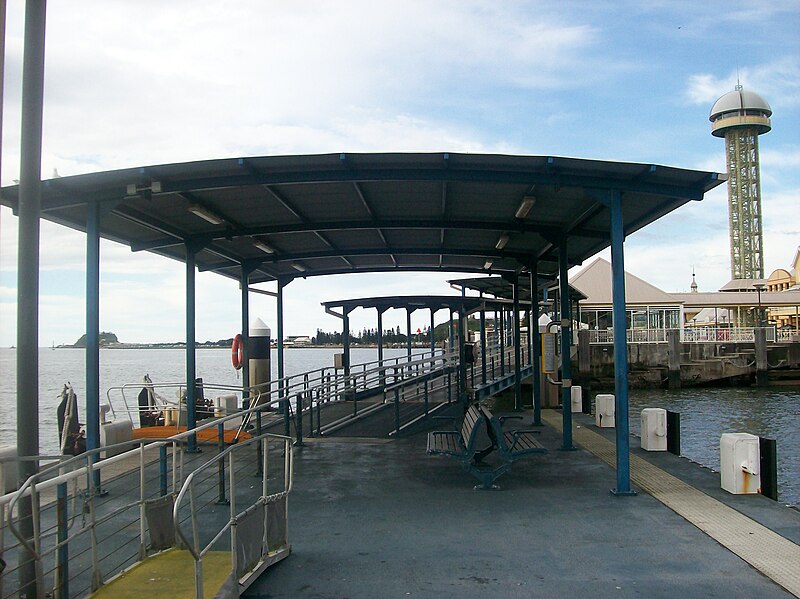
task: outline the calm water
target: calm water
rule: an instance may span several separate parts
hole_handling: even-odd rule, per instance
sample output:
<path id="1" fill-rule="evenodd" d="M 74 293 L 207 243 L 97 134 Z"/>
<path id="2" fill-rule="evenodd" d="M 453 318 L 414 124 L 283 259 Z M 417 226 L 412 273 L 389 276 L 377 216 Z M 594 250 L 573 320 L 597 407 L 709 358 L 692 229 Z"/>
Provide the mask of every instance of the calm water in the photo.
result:
<path id="1" fill-rule="evenodd" d="M 800 387 L 784 387 L 765 390 L 748 388 L 690 389 L 676 391 L 632 390 L 630 398 L 630 430 L 638 436 L 641 410 L 646 407 L 662 407 L 681 413 L 683 455 L 718 471 L 719 465 L 719 437 L 724 432 L 745 432 L 777 439 L 779 468 L 778 479 L 780 501 L 800 506 Z M 43 348 L 40 352 L 40 444 L 42 453 L 55 453 L 57 446 L 56 408 L 63 383 L 71 381 L 78 397 L 82 417 L 85 385 L 83 350 Z M 185 353 L 180 349 L 100 350 L 102 402 L 108 387 L 140 382 L 144 374 L 149 374 L 154 382 L 176 382 L 184 379 Z M 16 445 L 16 383 L 15 350 L 0 348 L 0 445 Z M 220 384 L 241 385 L 241 375 L 230 366 L 230 350 L 221 348 L 197 350 L 197 373 L 207 381 Z M 286 349 L 286 375 L 333 365 L 333 354 L 341 350 L 322 348 Z M 353 364 L 377 360 L 377 349 L 353 348 Z M 404 355 L 405 349 L 386 349 L 385 357 Z M 273 351 L 273 376 L 276 377 L 277 360 Z"/>

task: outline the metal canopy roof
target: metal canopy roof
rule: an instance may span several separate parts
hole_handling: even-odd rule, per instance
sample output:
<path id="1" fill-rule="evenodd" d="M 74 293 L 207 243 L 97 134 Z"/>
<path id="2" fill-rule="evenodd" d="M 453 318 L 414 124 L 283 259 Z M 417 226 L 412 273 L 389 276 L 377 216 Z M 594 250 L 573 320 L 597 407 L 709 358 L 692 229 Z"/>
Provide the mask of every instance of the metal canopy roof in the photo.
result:
<path id="1" fill-rule="evenodd" d="M 483 298 L 472 296 L 417 295 L 413 296 L 400 296 L 378 297 L 326 301 L 321 303 L 328 311 L 337 308 L 342 308 L 345 312 L 349 312 L 356 308 L 374 308 L 380 311 L 384 311 L 388 309 L 408 309 L 412 311 L 419 309 L 430 309 L 436 311 L 443 309 L 448 309 L 452 312 L 461 311 L 465 314 L 471 314 L 481 309 L 490 310 L 508 309 L 512 306 L 512 302 L 503 299 Z"/>
<path id="2" fill-rule="evenodd" d="M 454 280 L 448 280 L 449 285 L 472 290 L 509 300 L 513 299 L 513 288 L 511 282 L 502 277 L 480 277 Z M 531 302 L 530 281 L 526 276 L 519 279 L 519 302 Z M 558 283 L 550 279 L 538 279 L 537 288 L 557 289 Z M 574 301 L 586 299 L 586 294 L 569 284 L 570 298 Z"/>
<path id="3" fill-rule="evenodd" d="M 570 267 L 610 245 L 609 209 L 603 201 L 613 189 L 622 193 L 625 234 L 632 233 L 723 182 L 722 174 L 651 165 L 553 157 L 432 153 L 381 153 L 373 154 L 337 154 L 235 158 L 153 166 L 58 178 L 42 182 L 42 218 L 85 231 L 88 203 L 100 203 L 100 235 L 128 245 L 135 251 L 145 250 L 183 261 L 191 247 L 199 269 L 240 279 L 243 266 L 251 272 L 250 283 L 328 274 L 412 270 L 495 273 L 521 272 L 537 258 L 540 276 L 556 276 L 558 241 L 566 237 Z M 3 188 L 2 203 L 16 209 L 18 187 Z"/>

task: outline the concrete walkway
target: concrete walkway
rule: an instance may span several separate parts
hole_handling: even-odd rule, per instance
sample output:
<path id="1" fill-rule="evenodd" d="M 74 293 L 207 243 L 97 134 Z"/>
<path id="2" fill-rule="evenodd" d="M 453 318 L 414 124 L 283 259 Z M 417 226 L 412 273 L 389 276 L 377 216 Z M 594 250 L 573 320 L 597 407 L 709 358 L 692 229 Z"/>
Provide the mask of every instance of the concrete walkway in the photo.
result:
<path id="1" fill-rule="evenodd" d="M 544 426 L 540 440 L 551 452 L 516 462 L 512 471 L 499 479 L 500 491 L 474 491 L 474 480 L 452 460 L 425 455 L 425 433 L 387 443 L 382 439 L 332 439 L 298 448 L 295 458 L 295 487 L 289 503 L 292 556 L 266 572 L 248 591 L 246 597 L 349 597 L 528 597 L 721 597 L 789 597 L 793 596 L 646 492 L 634 497 L 614 497 L 608 492 L 615 484 L 614 470 L 587 450 L 560 452 L 560 433 Z M 800 530 L 800 514 L 772 502 L 770 518 L 784 528 Z M 755 503 L 769 500 L 754 496 Z"/>

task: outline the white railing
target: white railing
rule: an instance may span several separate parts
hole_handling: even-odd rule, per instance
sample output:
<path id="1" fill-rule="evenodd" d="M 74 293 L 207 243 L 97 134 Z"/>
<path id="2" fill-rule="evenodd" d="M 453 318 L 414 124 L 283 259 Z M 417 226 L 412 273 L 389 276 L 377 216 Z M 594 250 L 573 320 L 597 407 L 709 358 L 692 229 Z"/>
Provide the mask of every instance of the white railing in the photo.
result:
<path id="1" fill-rule="evenodd" d="M 667 343 L 667 330 L 663 329 L 627 329 L 627 343 Z M 590 344 L 613 344 L 614 340 L 613 330 L 610 329 L 606 330 L 590 330 Z"/>
<path id="2" fill-rule="evenodd" d="M 698 327 L 681 329 L 681 343 L 708 343 L 731 342 L 754 343 L 756 327 L 718 328 L 714 327 Z M 627 342 L 631 344 L 656 343 L 667 343 L 668 329 L 627 329 Z M 775 327 L 765 327 L 767 342 L 800 340 L 800 334 L 796 331 L 781 331 L 777 333 Z M 613 344 L 614 340 L 613 330 L 590 330 L 590 344 Z"/>
<path id="3" fill-rule="evenodd" d="M 715 343 L 719 342 L 744 343 L 753 343 L 755 340 L 755 332 L 758 327 L 734 327 L 730 328 L 704 327 L 687 328 L 682 331 L 682 336 L 681 341 L 687 343 Z M 774 327 L 765 327 L 766 333 L 766 342 L 774 342 L 776 339 L 776 331 Z"/>

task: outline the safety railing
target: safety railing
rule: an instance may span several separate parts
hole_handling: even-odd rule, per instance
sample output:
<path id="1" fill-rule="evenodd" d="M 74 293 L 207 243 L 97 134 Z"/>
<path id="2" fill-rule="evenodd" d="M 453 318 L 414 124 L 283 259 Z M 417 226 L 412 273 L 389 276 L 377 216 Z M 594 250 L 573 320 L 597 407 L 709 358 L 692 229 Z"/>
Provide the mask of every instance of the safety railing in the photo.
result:
<path id="1" fill-rule="evenodd" d="M 747 343 L 754 342 L 756 327 L 693 327 L 680 329 L 680 338 L 682 343 L 742 342 Z M 626 333 L 628 343 L 636 344 L 653 343 L 666 343 L 669 329 L 628 329 Z M 614 340 L 613 330 L 589 330 L 589 344 L 613 344 Z M 765 327 L 767 341 L 772 342 L 776 341 L 777 336 L 775 327 Z"/>
<path id="2" fill-rule="evenodd" d="M 131 565 L 146 554 L 146 539 L 142 516 L 146 502 L 176 489 L 179 483 L 183 455 L 178 443 L 164 440 L 158 443 L 128 443 L 89 451 L 79 456 L 66 458 L 44 468 L 24 482 L 17 491 L 0 497 L 6 530 L 16 539 L 15 551 L 5 550 L 6 567 L 3 573 L 3 597 L 53 597 L 64 598 L 84 595 L 98 588 L 106 579 Z M 112 457 L 102 459 L 105 451 L 123 451 Z M 103 486 L 99 484 L 101 472 L 105 473 Z M 155 467 L 147 468 L 154 461 Z"/>
<path id="3" fill-rule="evenodd" d="M 363 401 L 353 387 L 346 387 L 349 391 L 343 395 L 332 396 L 323 388 L 311 389 L 296 394 L 291 405 L 295 411 L 295 427 L 298 438 L 301 442 L 304 427 L 303 422 L 304 416 L 308 421 L 310 434 L 321 435 L 331 433 L 346 425 L 386 406 L 384 390 L 388 386 L 406 383 L 410 386 L 423 384 L 423 380 L 432 380 L 455 368 L 458 356 L 454 354 L 438 353 L 431 357 L 416 358 L 411 361 L 390 366 L 378 366 L 363 373 L 365 379 L 375 383 L 383 383 L 379 390 L 376 401 L 373 397 Z M 352 410 L 340 417 L 329 422 L 323 428 L 322 423 L 321 412 L 325 404 L 345 398 L 352 403 Z"/>
<path id="4" fill-rule="evenodd" d="M 293 476 L 292 455 L 292 442 L 291 438 L 265 433 L 242 443 L 229 447 L 190 473 L 175 500 L 172 515 L 176 533 L 182 544 L 191 554 L 194 560 L 194 582 L 196 599 L 201 599 L 206 595 L 203 586 L 203 558 L 213 551 L 225 551 L 231 555 L 231 577 L 237 584 L 247 587 L 247 581 L 268 566 L 289 554 L 287 500 L 292 487 Z M 244 466 L 240 468 L 236 458 L 250 446 L 258 444 L 260 450 L 262 474 L 260 492 L 255 494 L 250 484 L 237 484 L 237 478 L 252 478 L 252 461 L 244 459 Z M 199 513 L 216 504 L 228 504 L 229 518 L 221 527 L 201 526 Z M 229 483 L 227 496 L 215 498 L 208 490 L 207 479 L 227 467 Z M 270 470 L 270 453 L 282 455 L 284 467 L 276 472 Z M 276 492 L 268 492 L 273 484 L 280 489 Z M 277 450 L 270 451 L 271 445 L 277 445 Z"/>
<path id="5" fill-rule="evenodd" d="M 195 429 L 164 439 L 142 439 L 94 449 L 75 457 L 63 457 L 32 476 L 15 491 L 0 496 L 0 513 L 3 517 L 0 538 L 4 540 L 0 573 L 0 597 L 53 597 L 61 599 L 86 595 L 153 552 L 162 549 L 163 541 L 153 537 L 153 527 L 147 524 L 151 508 L 180 493 L 184 472 L 195 469 L 201 454 L 186 450 L 184 442 L 209 427 L 217 430 L 219 455 L 226 457 L 211 459 L 217 470 L 212 474 L 209 462 L 203 465 L 203 497 L 214 497 L 215 502 L 226 503 L 233 492 L 235 480 L 229 456 L 235 452 L 239 456 L 237 473 L 246 468 L 250 476 L 269 474 L 264 468 L 266 450 L 262 441 L 267 438 L 256 426 L 258 441 L 246 441 L 226 448 L 222 434 L 229 421 L 260 413 L 270 405 L 262 405 L 203 425 Z M 241 459 L 245 447 L 252 447 L 255 460 Z M 202 478 L 195 474 L 191 481 L 196 489 Z M 191 514 L 181 513 L 178 523 L 191 519 Z"/>

